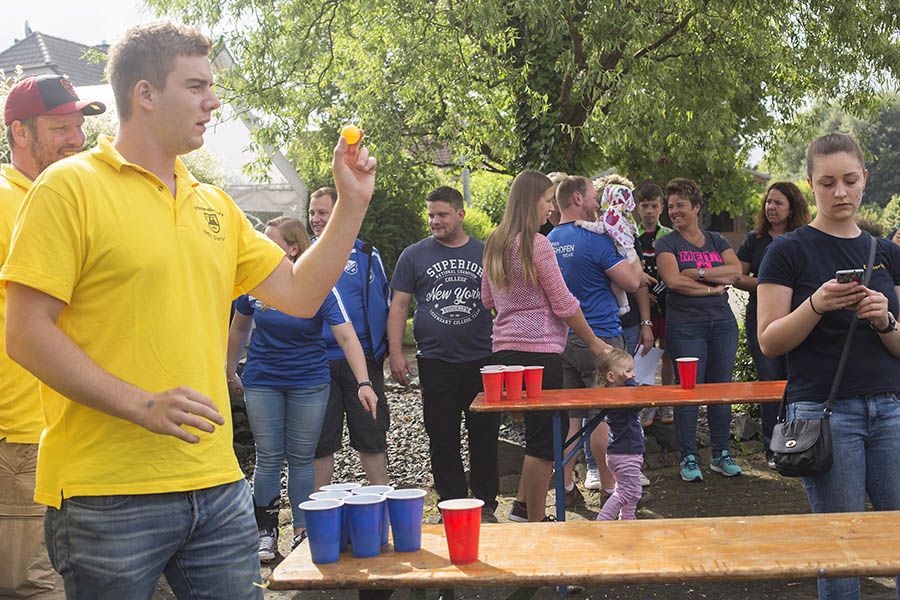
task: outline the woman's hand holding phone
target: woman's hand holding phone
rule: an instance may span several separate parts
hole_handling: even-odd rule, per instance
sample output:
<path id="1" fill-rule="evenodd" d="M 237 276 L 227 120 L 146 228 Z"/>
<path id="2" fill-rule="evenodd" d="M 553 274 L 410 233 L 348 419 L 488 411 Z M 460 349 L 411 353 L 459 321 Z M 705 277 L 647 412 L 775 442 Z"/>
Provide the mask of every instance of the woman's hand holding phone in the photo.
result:
<path id="1" fill-rule="evenodd" d="M 866 296 L 866 288 L 854 280 L 847 283 L 839 283 L 836 278 L 826 281 L 812 294 L 812 303 L 817 312 L 821 313 L 853 307 Z"/>

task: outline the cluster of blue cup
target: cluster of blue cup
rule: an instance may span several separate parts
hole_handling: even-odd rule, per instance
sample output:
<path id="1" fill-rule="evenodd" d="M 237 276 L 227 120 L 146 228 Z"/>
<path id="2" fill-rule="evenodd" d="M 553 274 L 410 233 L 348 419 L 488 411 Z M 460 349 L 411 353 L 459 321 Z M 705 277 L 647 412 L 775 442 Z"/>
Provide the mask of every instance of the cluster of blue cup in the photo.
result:
<path id="1" fill-rule="evenodd" d="M 304 512 L 312 561 L 317 564 L 337 563 L 341 552 L 346 552 L 349 545 L 355 558 L 366 558 L 379 555 L 383 546 L 389 543 L 389 532 L 393 532 L 394 550 L 400 552 L 413 552 L 420 549 L 425 490 L 407 489 L 396 490 L 390 485 L 362 486 L 356 483 L 342 483 L 323 486 L 319 491 L 310 495 L 310 500 L 299 504 Z"/>

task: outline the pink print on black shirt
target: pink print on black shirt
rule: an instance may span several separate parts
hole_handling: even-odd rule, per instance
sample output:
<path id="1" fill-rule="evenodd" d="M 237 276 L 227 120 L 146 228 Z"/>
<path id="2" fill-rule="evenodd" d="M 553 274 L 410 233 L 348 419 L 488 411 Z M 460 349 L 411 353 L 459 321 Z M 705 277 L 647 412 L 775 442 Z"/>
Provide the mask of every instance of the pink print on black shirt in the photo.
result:
<path id="1" fill-rule="evenodd" d="M 696 268 L 712 268 L 715 263 L 725 264 L 720 254 L 717 251 L 707 252 L 684 250 L 679 252 L 679 263 L 695 263 Z"/>

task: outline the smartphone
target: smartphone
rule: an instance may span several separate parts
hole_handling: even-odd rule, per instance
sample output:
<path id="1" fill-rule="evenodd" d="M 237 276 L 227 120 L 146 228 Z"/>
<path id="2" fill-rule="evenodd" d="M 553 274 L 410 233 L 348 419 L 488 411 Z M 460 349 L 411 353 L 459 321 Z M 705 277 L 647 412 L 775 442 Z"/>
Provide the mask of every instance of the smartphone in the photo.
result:
<path id="1" fill-rule="evenodd" d="M 849 269 L 847 270 L 840 270 L 836 271 L 835 278 L 838 283 L 849 283 L 854 281 L 861 284 L 864 274 L 864 269 Z"/>

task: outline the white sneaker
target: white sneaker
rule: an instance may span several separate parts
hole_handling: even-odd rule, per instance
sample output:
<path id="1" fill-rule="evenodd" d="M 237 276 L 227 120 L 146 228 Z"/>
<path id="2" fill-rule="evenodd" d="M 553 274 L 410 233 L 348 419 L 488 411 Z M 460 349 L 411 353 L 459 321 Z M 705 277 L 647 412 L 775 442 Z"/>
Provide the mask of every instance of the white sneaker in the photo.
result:
<path id="1" fill-rule="evenodd" d="M 601 489 L 602 486 L 600 477 L 599 470 L 593 469 L 589 469 L 586 474 L 584 482 L 584 486 L 586 489 L 595 490 Z"/>
<path id="2" fill-rule="evenodd" d="M 643 472 L 640 472 L 640 480 L 641 486 L 648 486 L 652 483 L 651 482 L 646 476 Z"/>

